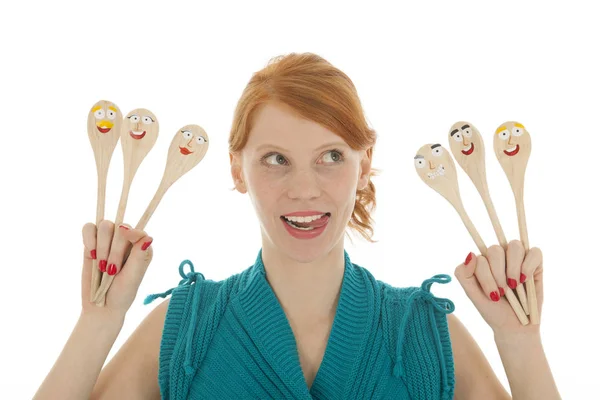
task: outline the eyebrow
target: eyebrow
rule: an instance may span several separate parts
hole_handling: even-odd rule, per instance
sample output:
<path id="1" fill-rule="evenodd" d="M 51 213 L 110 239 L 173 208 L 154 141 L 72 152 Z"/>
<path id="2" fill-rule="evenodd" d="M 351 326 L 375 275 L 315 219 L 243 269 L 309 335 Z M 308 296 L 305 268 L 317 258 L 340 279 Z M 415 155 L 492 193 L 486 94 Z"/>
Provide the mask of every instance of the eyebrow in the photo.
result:
<path id="1" fill-rule="evenodd" d="M 414 158 L 414 159 L 423 158 L 424 158 L 424 156 L 417 154 Z"/>
<path id="2" fill-rule="evenodd" d="M 284 152 L 289 150 L 282 147 L 272 144 L 264 144 L 262 145 L 257 147 L 257 151 L 259 151 L 265 148 L 274 148 Z M 319 148 L 315 149 L 317 151 L 327 147 L 332 147 L 336 146 L 340 147 L 343 146 L 347 146 L 346 143 L 342 142 L 331 142 L 318 147 Z"/>
<path id="3" fill-rule="evenodd" d="M 458 129 L 455 129 L 450 133 L 451 137 L 456 133 L 458 132 Z"/>
<path id="4" fill-rule="evenodd" d="M 431 146 L 431 149 L 433 149 L 437 147 L 439 147 L 442 145 L 440 144 L 435 144 Z"/>
<path id="5" fill-rule="evenodd" d="M 465 129 L 470 127 L 471 126 L 467 124 L 467 125 L 462 126 L 461 129 Z"/>

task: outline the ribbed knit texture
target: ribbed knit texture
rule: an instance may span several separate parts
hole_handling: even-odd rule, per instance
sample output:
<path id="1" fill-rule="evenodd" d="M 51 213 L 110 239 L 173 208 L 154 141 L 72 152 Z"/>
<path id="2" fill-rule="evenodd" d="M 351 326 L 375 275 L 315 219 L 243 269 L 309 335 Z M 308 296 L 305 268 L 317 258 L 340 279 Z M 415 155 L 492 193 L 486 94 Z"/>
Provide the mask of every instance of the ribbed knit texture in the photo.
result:
<path id="1" fill-rule="evenodd" d="M 435 298 L 429 291 L 432 282 L 447 283 L 451 278 L 447 275 L 438 275 L 425 281 L 421 287 L 396 288 L 375 279 L 368 270 L 352 263 L 345 251 L 345 271 L 337 310 L 322 363 L 309 391 L 301 369 L 294 335 L 284 312 L 267 280 L 260 250 L 256 262 L 247 269 L 222 281 L 205 280 L 203 275 L 194 271 L 192 263 L 187 260 L 180 265 L 180 273 L 184 279 L 179 286 L 162 294 L 149 296 L 147 302 L 172 293 L 165 321 L 159 360 L 159 381 L 162 399 L 318 399 L 452 399 L 454 388 L 454 367 L 446 315 L 455 309 L 451 300 Z M 184 275 L 182 269 L 187 261 L 193 272 Z"/>

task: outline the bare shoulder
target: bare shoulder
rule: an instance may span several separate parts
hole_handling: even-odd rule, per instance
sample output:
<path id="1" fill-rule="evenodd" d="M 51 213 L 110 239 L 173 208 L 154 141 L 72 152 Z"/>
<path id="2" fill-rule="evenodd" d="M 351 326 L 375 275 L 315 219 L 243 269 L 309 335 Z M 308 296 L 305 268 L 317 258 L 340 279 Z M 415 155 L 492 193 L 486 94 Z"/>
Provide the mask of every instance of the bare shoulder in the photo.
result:
<path id="1" fill-rule="evenodd" d="M 457 317 L 453 314 L 448 314 L 447 317 L 452 346 L 455 369 L 455 399 L 510 399 L 511 397 L 506 391 L 498 379 L 481 349 L 467 329 Z"/>
<path id="2" fill-rule="evenodd" d="M 160 394 L 158 382 L 158 368 L 160 345 L 165 319 L 170 299 L 167 299 L 154 308 L 145 318 L 102 371 L 92 393 L 92 399 L 111 399 L 116 398 L 139 399 L 160 399 Z"/>

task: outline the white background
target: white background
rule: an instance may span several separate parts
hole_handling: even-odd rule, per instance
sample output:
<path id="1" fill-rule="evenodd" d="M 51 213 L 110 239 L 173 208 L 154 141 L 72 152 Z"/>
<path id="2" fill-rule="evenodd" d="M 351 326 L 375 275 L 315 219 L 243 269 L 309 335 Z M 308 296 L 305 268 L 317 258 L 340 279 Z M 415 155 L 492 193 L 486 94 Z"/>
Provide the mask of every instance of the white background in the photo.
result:
<path id="1" fill-rule="evenodd" d="M 143 297 L 178 285 L 178 264 L 188 257 L 208 279 L 221 280 L 252 265 L 261 244 L 258 224 L 248 197 L 231 191 L 227 143 L 234 107 L 247 81 L 275 55 L 307 51 L 321 55 L 348 74 L 355 83 L 370 123 L 379 134 L 372 164 L 383 172 L 373 180 L 377 187 L 376 245 L 357 239 L 345 245 L 353 261 L 394 286 L 415 286 L 436 273 L 452 273 L 475 246 L 452 206 L 422 182 L 414 171 L 413 156 L 421 144 L 438 142 L 447 147 L 446 133 L 453 122 L 466 119 L 478 127 L 486 142 L 488 182 L 507 239 L 519 239 L 515 206 L 510 186 L 491 149 L 493 130 L 505 120 L 522 121 L 532 136 L 533 148 L 526 175 L 525 201 L 531 246 L 541 247 L 545 258 L 545 300 L 542 326 L 544 347 L 564 399 L 589 398 L 597 394 L 598 346 L 593 321 L 597 319 L 599 211 L 598 177 L 600 64 L 597 53 L 600 30 L 597 11 L 580 1 L 565 4 L 516 2 L 408 2 L 391 5 L 320 2 L 212 2 L 212 7 L 162 2 L 39 2 L 4 3 L 0 8 L 1 73 L 0 78 L 0 238 L 2 282 L 0 362 L 0 392 L 4 398 L 30 399 L 52 366 L 72 330 L 80 311 L 81 227 L 96 216 L 96 170 L 86 128 L 88 109 L 101 98 L 116 102 L 124 114 L 140 106 L 154 111 L 160 122 L 159 139 L 139 169 L 132 185 L 125 221 L 135 225 L 156 190 L 163 171 L 168 145 L 179 127 L 194 122 L 206 128 L 212 142 L 205 159 L 168 191 L 146 229 L 154 238 L 155 256 L 107 362 L 157 302 L 145 307 Z M 455 300 L 457 315 L 474 335 L 505 387 L 509 386 L 490 331 L 454 278 L 450 285 L 433 285 L 433 294 Z M 457 170 L 464 204 L 488 247 L 497 241 L 484 206 L 465 172 Z M 118 144 L 110 166 L 105 217 L 115 218 L 122 182 L 122 152 Z"/>

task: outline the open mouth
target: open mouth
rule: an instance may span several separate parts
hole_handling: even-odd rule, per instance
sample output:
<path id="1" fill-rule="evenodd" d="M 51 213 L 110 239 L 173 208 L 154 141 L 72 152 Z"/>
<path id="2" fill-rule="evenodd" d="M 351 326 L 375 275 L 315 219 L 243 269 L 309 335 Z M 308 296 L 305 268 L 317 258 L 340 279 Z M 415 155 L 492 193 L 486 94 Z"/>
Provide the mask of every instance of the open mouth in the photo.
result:
<path id="1" fill-rule="evenodd" d="M 187 148 L 185 147 L 178 147 L 180 148 L 180 152 L 184 155 L 188 155 L 192 153 L 194 153 Z"/>
<path id="2" fill-rule="evenodd" d="M 433 172 L 428 173 L 427 175 L 430 179 L 434 179 L 438 176 L 442 176 L 445 175 L 445 168 L 440 164 L 437 169 Z"/>
<path id="3" fill-rule="evenodd" d="M 135 132 L 130 130 L 130 136 L 135 139 L 138 140 L 142 139 L 145 136 L 146 132 L 146 131 L 139 132 Z"/>
<path id="4" fill-rule="evenodd" d="M 303 217 L 299 216 L 279 216 L 286 224 L 295 229 L 303 231 L 309 231 L 320 228 L 327 224 L 331 213 L 328 212 L 323 214 Z"/>
<path id="5" fill-rule="evenodd" d="M 508 156 L 512 156 L 516 155 L 519 151 L 519 145 L 517 144 L 516 146 L 510 149 L 504 150 L 504 153 L 508 155 Z"/>
<path id="6" fill-rule="evenodd" d="M 471 142 L 470 146 L 467 146 L 462 150 L 461 151 L 463 154 L 468 155 L 472 154 L 474 150 L 474 144 L 472 143 Z"/>

